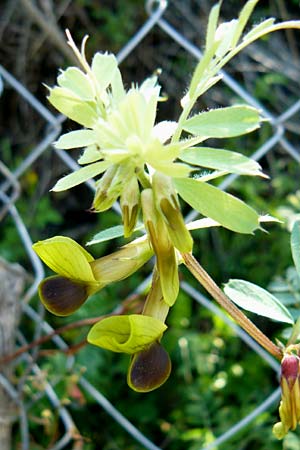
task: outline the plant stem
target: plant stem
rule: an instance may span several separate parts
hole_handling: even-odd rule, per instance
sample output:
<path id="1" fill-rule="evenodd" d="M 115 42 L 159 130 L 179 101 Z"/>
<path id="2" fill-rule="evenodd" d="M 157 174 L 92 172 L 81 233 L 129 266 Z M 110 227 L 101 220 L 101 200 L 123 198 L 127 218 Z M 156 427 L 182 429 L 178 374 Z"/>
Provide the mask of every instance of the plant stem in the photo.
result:
<path id="1" fill-rule="evenodd" d="M 246 317 L 242 311 L 238 309 L 216 284 L 210 276 L 202 267 L 192 254 L 188 253 L 184 253 L 182 256 L 184 263 L 192 274 L 197 280 L 228 313 L 248 334 L 272 355 L 281 360 L 283 355 L 281 349 L 277 346 L 260 330 Z"/>

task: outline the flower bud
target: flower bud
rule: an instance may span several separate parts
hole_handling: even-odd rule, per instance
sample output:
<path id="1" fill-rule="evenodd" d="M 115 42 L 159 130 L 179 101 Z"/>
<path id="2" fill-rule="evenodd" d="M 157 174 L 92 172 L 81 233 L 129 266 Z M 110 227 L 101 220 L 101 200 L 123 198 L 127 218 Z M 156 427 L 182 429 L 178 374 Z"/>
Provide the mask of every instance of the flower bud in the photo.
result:
<path id="1" fill-rule="evenodd" d="M 137 220 L 140 207 L 140 196 L 139 185 L 136 176 L 133 175 L 123 187 L 120 199 L 120 203 L 122 211 L 122 215 L 124 228 L 124 238 L 130 237 L 135 227 Z"/>
<path id="2" fill-rule="evenodd" d="M 164 222 L 161 216 L 155 207 L 154 198 L 152 189 L 144 189 L 141 194 L 141 199 L 143 215 L 143 220 L 149 237 L 157 259 L 157 268 L 160 276 L 160 280 L 164 301 L 170 306 L 172 306 L 176 300 L 179 289 L 178 266 L 174 247 L 170 239 Z"/>
<path id="3" fill-rule="evenodd" d="M 152 178 L 153 191 L 154 193 L 156 207 L 161 214 L 166 224 L 170 238 L 174 246 L 181 252 L 185 253 L 191 251 L 193 246 L 193 240 L 184 222 L 176 192 L 173 185 L 171 177 L 165 175 L 159 172 L 155 172 Z"/>
<path id="4" fill-rule="evenodd" d="M 299 357 L 295 355 L 291 354 L 289 354 L 284 356 L 281 363 L 281 376 L 282 380 L 284 379 L 288 385 L 291 391 L 299 375 Z"/>
<path id="5" fill-rule="evenodd" d="M 278 439 L 282 439 L 287 434 L 290 429 L 295 430 L 300 420 L 300 359 L 297 355 L 286 353 L 283 358 L 281 364 L 281 378 L 280 382 L 281 386 L 282 397 L 279 408 L 279 414 L 281 421 L 275 424 L 273 428 L 273 433 Z"/>
<path id="6" fill-rule="evenodd" d="M 114 164 L 108 168 L 100 180 L 96 184 L 96 191 L 92 207 L 92 210 L 96 212 L 102 212 L 110 208 L 114 203 L 120 195 L 124 187 L 129 180 L 133 174 L 128 165 L 124 164 L 120 165 L 118 164 Z"/>

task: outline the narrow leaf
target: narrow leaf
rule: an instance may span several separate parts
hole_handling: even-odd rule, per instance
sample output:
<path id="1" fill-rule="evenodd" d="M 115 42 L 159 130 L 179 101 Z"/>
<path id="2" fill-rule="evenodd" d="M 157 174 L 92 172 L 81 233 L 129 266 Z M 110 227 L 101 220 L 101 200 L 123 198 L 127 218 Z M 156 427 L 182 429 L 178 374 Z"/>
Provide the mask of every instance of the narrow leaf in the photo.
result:
<path id="1" fill-rule="evenodd" d="M 93 237 L 90 241 L 85 244 L 88 246 L 93 245 L 113 239 L 121 237 L 125 236 L 124 235 L 124 229 L 123 225 L 116 225 L 118 226 L 111 227 L 100 232 L 93 236 Z M 139 231 L 144 229 L 144 226 L 145 225 L 141 224 L 135 227 L 133 232 Z"/>
<path id="2" fill-rule="evenodd" d="M 300 278 L 300 221 L 296 221 L 293 226 L 291 237 L 291 248 L 293 259 L 297 272 Z"/>
<path id="3" fill-rule="evenodd" d="M 221 3 L 217 3 L 219 4 L 214 5 L 210 12 L 209 16 L 208 21 L 206 36 L 206 44 L 205 46 L 207 50 L 212 44 L 214 42 L 215 34 L 217 27 L 219 16 Z"/>
<path id="4" fill-rule="evenodd" d="M 69 189 L 82 183 L 102 173 L 109 167 L 110 163 L 106 161 L 100 161 L 102 162 L 97 162 L 84 167 L 60 179 L 55 185 L 51 190 L 57 192 L 62 191 Z"/>
<path id="5" fill-rule="evenodd" d="M 219 170 L 226 171 L 230 173 L 234 173 L 246 175 L 258 176 L 264 176 L 261 170 L 261 166 L 255 161 L 239 153 L 226 150 L 206 147 L 195 147 L 193 148 L 186 149 L 181 152 L 179 157 L 182 161 L 199 166 Z"/>
<path id="6" fill-rule="evenodd" d="M 55 142 L 55 147 L 59 149 L 70 149 L 84 147 L 91 145 L 96 143 L 96 136 L 94 130 L 76 130 L 71 132 L 64 134 L 60 136 L 57 142 Z"/>
<path id="7" fill-rule="evenodd" d="M 232 42 L 233 48 L 237 43 L 242 33 L 255 7 L 259 0 L 249 0 L 244 6 L 241 11 L 239 15 L 238 21 L 238 25 L 235 31 L 235 34 Z"/>
<path id="8" fill-rule="evenodd" d="M 187 223 L 186 225 L 188 230 L 192 231 L 195 230 L 204 228 L 220 226 L 220 223 L 212 219 L 208 218 L 203 218 Z M 278 219 L 271 216 L 265 215 L 261 216 L 259 216 L 259 223 L 274 222 L 280 222 Z"/>
<path id="9" fill-rule="evenodd" d="M 260 121 L 259 113 L 257 109 L 246 105 L 238 105 L 229 107 L 221 108 L 198 114 L 187 120 L 184 124 L 183 129 L 195 135 L 199 135 L 206 136 L 206 138 L 212 137 L 217 138 L 227 138 L 242 135 L 251 132 L 259 127 Z"/>
<path id="10" fill-rule="evenodd" d="M 224 227 L 236 232 L 245 233 L 252 233 L 255 229 L 259 228 L 259 216 L 252 208 L 237 198 L 213 186 L 195 179 L 177 179 L 173 181 L 180 196 L 196 210 L 205 216 L 215 220 Z"/>
<path id="11" fill-rule="evenodd" d="M 225 285 L 224 290 L 227 296 L 237 305 L 246 310 L 257 314 L 261 316 L 267 317 L 277 321 L 293 324 L 294 322 L 293 318 L 285 306 L 275 297 L 263 288 L 244 280 L 232 279 Z"/>
<path id="12" fill-rule="evenodd" d="M 274 24 L 275 20 L 274 18 L 268 18 L 259 24 L 255 26 L 243 37 L 243 41 L 254 40 L 255 40 L 257 35 L 259 37 L 260 33 L 267 29 L 267 28 L 272 26 Z"/>

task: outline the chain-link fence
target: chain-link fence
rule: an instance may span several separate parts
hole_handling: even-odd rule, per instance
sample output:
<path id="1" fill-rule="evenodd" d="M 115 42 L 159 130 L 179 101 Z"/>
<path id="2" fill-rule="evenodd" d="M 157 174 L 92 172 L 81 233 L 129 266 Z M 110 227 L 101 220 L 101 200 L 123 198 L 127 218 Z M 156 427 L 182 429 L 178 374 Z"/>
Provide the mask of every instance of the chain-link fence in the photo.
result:
<path id="1" fill-rule="evenodd" d="M 20 181 L 26 174 L 32 165 L 46 152 L 55 151 L 66 168 L 75 170 L 78 166 L 69 154 L 53 149 L 51 145 L 59 135 L 64 117 L 52 114 L 30 91 L 7 71 L 4 66 L 0 66 L 0 90 L 12 89 L 28 103 L 44 121 L 44 136 L 19 163 L 16 169 L 12 170 L 0 161 L 1 182 L 0 199 L 1 203 L 0 218 L 10 215 L 19 236 L 19 241 L 15 245 L 23 245 L 31 268 L 30 280 L 27 284 L 28 288 L 22 299 L 22 313 L 32 322 L 35 340 L 44 334 L 53 333 L 54 329 L 45 321 L 42 307 L 33 308 L 30 301 L 36 294 L 38 285 L 44 275 L 42 264 L 31 248 L 32 239 L 16 206 L 16 202 L 21 194 Z M 29 403 L 22 400 L 22 394 L 27 377 L 31 375 L 42 376 L 40 368 L 36 361 L 37 348 L 30 348 L 15 359 L 13 364 L 14 368 L 21 362 L 26 369 L 17 383 L 13 383 L 4 373 L 0 373 L 0 386 L 9 398 L 10 402 L 15 404 L 18 417 L 21 437 L 21 450 L 30 449 L 30 427 L 29 422 L 30 410 L 35 403 L 40 401 L 41 396 L 46 396 L 52 408 L 57 411 L 62 426 L 60 434 L 52 445 L 51 450 L 64 449 L 74 441 L 74 448 L 81 448 L 77 439 L 77 428 L 80 432 L 80 425 L 74 422 L 67 405 L 62 403 L 54 383 L 47 382 L 44 378 L 43 391 Z M 272 128 L 272 132 L 252 154 L 252 158 L 258 161 L 278 149 L 290 158 L 300 162 L 299 146 L 295 144 L 299 129 L 300 98 L 295 100 L 280 110 L 280 106 L 274 113 L 268 110 L 268 102 L 262 103 L 257 100 L 251 91 L 247 90 L 241 79 L 237 80 L 224 71 L 222 83 L 225 88 L 243 101 L 260 109 L 264 118 L 268 121 Z M 159 30 L 160 39 L 169 39 L 195 60 L 201 59 L 201 52 L 197 46 L 177 29 L 168 18 L 172 16 L 171 6 L 164 0 L 146 2 L 147 20 L 120 51 L 117 57 L 120 63 L 135 52 L 145 37 Z M 89 381 L 88 374 L 79 378 L 79 384 L 83 391 L 93 398 L 105 412 L 139 443 L 140 447 L 152 450 L 159 450 L 158 446 L 144 435 L 98 390 Z M 263 350 L 237 326 L 216 306 L 186 282 L 182 282 L 181 287 L 191 298 L 225 322 L 255 353 L 277 372 L 279 364 Z M 279 388 L 267 396 L 264 401 L 238 422 L 232 424 L 230 428 L 202 450 L 210 450 L 225 442 L 279 400 Z M 53 345 L 65 352 L 69 346 L 60 336 L 53 334 Z M 17 334 L 18 346 L 24 346 L 28 344 L 24 331 L 21 326 Z M 70 372 L 76 365 L 76 355 L 66 357 L 66 367 Z M 222 188 L 227 189 L 235 177 L 230 175 L 222 184 Z M 271 57 L 266 63 L 265 71 L 272 68 L 268 67 L 268 63 L 276 64 L 276 59 Z M 185 14 L 188 2 L 178 2 Z M 294 72 L 286 67 L 286 75 L 294 78 Z M 193 212 L 187 216 L 187 220 L 192 220 L 195 216 Z M 299 87 L 299 65 L 298 68 L 298 79 L 292 81 Z M 182 20 L 189 20 L 188 16 L 184 15 Z M 195 24 L 198 18 L 191 16 Z M 94 189 L 91 183 L 89 188 Z"/>

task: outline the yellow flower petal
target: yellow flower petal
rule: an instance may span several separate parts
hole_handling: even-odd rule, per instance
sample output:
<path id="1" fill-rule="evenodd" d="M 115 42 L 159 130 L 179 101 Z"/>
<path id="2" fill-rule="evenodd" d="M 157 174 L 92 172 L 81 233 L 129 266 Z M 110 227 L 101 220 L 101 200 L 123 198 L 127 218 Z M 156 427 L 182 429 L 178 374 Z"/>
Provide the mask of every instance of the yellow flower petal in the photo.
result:
<path id="1" fill-rule="evenodd" d="M 148 347 L 151 343 L 160 339 L 163 333 L 168 328 L 165 324 L 159 320 L 149 316 L 134 314 L 130 315 L 114 316 L 103 319 L 92 327 L 87 337 L 88 342 L 103 348 L 116 352 L 122 352 L 130 354 L 133 354 L 141 351 Z"/>
<path id="2" fill-rule="evenodd" d="M 95 259 L 86 250 L 73 240 L 67 237 L 61 236 L 55 236 L 55 237 L 47 239 L 43 241 L 39 241 L 33 245 L 33 249 L 48 267 L 61 276 L 75 280 L 87 282 L 96 282 L 92 269 L 89 263 Z"/>

